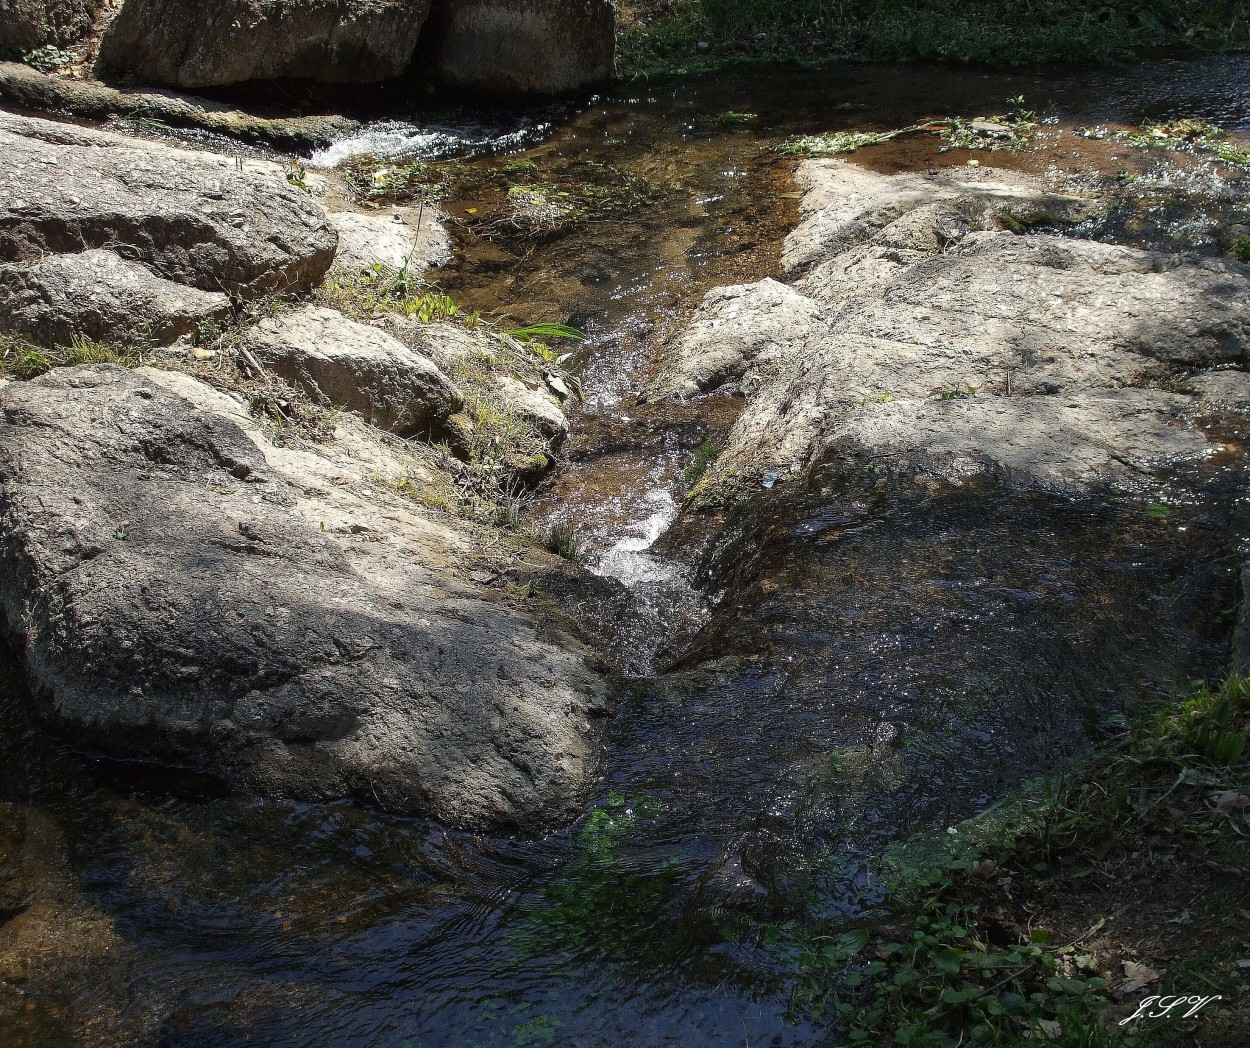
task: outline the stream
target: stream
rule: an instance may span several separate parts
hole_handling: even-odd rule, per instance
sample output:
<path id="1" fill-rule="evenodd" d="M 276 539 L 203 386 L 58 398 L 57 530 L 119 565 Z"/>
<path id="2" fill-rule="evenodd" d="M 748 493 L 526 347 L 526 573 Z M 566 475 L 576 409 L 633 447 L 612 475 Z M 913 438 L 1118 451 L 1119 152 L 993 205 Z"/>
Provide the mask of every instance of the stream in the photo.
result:
<path id="1" fill-rule="evenodd" d="M 714 396 L 683 406 L 646 401 L 647 384 L 706 289 L 778 275 L 781 242 L 797 220 L 796 162 L 773 149 L 790 136 L 844 129 L 887 130 L 942 116 L 1000 114 L 1019 95 L 1047 118 L 1036 146 L 1023 152 L 943 151 L 936 135 L 906 137 L 856 153 L 854 161 L 887 172 L 969 163 L 1016 167 L 1069 187 L 1116 187 L 1123 204 L 1082 233 L 1119 242 L 1218 253 L 1211 229 L 1250 209 L 1250 180 L 1201 156 L 1127 148 L 1075 130 L 1189 117 L 1250 134 L 1250 56 L 1052 78 L 911 67 L 764 69 L 622 85 L 591 101 L 529 113 L 387 120 L 309 160 L 332 166 L 360 153 L 461 157 L 465 167 L 590 181 L 638 201 L 542 237 L 500 226 L 506 196 L 486 177 L 480 194 L 446 199 L 456 258 L 431 277 L 468 312 L 570 324 L 588 335 L 572 366 L 583 391 L 561 461 L 526 509 L 536 528 L 570 522 L 589 569 L 624 586 L 632 608 L 613 631 L 608 654 L 628 680 L 610 731 L 603 781 L 582 822 L 539 840 L 465 833 L 347 803 L 308 805 L 233 793 L 212 780 L 120 766 L 70 752 L 29 723 L 19 667 L 0 662 L 0 799 L 37 810 L 64 833 L 76 891 L 111 920 L 125 948 L 90 979 L 24 1014 L 15 1044 L 61 1046 L 93 1015 L 161 1048 L 527 1046 L 793 1046 L 823 1043 L 824 1030 L 792 1002 L 794 954 L 749 931 L 802 914 L 834 919 L 872 913 L 879 900 L 867 866 L 894 839 L 951 825 L 1098 740 L 1116 715 L 1155 693 L 1223 670 L 1247 519 L 1244 466 L 1232 455 L 1212 457 L 1192 476 L 1147 494 L 1165 513 L 1129 515 L 1105 500 L 1012 494 L 974 485 L 956 492 L 844 476 L 834 465 L 753 497 L 735 513 L 680 514 L 703 455 L 731 426 L 739 404 Z M 1200 507 L 1175 492 L 1198 485 L 1210 495 Z"/>

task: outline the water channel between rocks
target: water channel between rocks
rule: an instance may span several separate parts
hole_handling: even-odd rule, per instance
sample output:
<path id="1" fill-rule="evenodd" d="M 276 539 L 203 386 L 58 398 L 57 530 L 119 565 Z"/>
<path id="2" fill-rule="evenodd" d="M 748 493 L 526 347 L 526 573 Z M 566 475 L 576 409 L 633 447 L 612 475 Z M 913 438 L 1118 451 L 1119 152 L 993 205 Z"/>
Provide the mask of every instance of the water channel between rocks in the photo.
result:
<path id="1" fill-rule="evenodd" d="M 1142 151 L 1073 134 L 1077 128 L 1186 117 L 1250 132 L 1250 61 L 1240 58 L 1055 79 L 915 69 L 770 70 L 624 85 L 603 98 L 458 132 L 388 121 L 312 160 L 337 163 L 360 151 L 433 152 L 487 146 L 469 165 L 509 163 L 539 179 L 598 180 L 611 191 L 646 186 L 639 204 L 548 238 L 488 233 L 502 193 L 446 200 L 457 257 L 433 278 L 467 311 L 575 325 L 589 336 L 574 368 L 583 390 L 561 464 L 527 510 L 538 525 L 570 521 L 591 569 L 628 587 L 635 607 L 620 623 L 612 654 L 633 678 L 612 724 L 603 781 L 583 823 L 540 840 L 465 834 L 349 804 L 303 805 L 236 795 L 207 780 L 141 774 L 70 754 L 26 721 L 18 669 L 3 665 L 0 799 L 25 806 L 68 842 L 66 874 L 100 961 L 65 975 L 63 999 L 29 1009 L 22 1043 L 58 1045 L 89 1016 L 137 1042 L 189 1048 L 238 1046 L 807 1045 L 819 1034 L 790 1004 L 786 976 L 794 960 L 735 933 L 737 914 L 858 913 L 876 901 L 862 864 L 892 839 L 968 816 L 1097 738 L 1101 719 L 1157 690 L 1221 670 L 1245 519 L 1238 457 L 1218 455 L 1202 466 L 1203 509 L 1174 497 L 1166 479 L 1142 501 L 1166 511 L 1132 514 L 1108 503 L 970 486 L 960 492 L 818 474 L 770 493 L 767 513 L 675 520 L 703 456 L 724 435 L 739 406 L 727 397 L 674 406 L 642 397 L 666 346 L 710 287 L 778 275 L 781 241 L 797 220 L 796 163 L 771 148 L 793 134 L 900 127 L 938 116 L 999 114 L 1014 96 L 1055 114 L 1032 151 L 944 152 L 931 134 L 859 152 L 854 161 L 887 172 L 978 162 L 1016 167 L 1073 187 L 1135 173 L 1136 196 L 1087 234 L 1141 246 L 1183 246 L 1214 253 L 1208 229 L 1248 202 L 1239 176 L 1202 158 Z"/>

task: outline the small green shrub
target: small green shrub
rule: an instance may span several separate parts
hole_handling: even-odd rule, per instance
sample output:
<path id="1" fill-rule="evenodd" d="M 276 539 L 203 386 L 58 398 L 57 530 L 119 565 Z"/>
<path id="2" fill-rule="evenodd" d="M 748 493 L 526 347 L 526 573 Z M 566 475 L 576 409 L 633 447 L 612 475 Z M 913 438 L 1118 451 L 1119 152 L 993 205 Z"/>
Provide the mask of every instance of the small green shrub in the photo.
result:
<path id="1" fill-rule="evenodd" d="M 57 47 L 49 45 L 26 52 L 21 58 L 24 63 L 41 72 L 50 73 L 73 63 L 74 59 L 73 55 Z"/>
<path id="2" fill-rule="evenodd" d="M 1234 247 L 1234 255 L 1240 262 L 1250 263 L 1250 235 L 1244 235 L 1239 238 Z"/>
<path id="3" fill-rule="evenodd" d="M 548 551 L 576 563 L 581 561 L 581 553 L 574 525 L 567 521 L 559 521 L 552 525 L 546 538 L 545 547 Z"/>

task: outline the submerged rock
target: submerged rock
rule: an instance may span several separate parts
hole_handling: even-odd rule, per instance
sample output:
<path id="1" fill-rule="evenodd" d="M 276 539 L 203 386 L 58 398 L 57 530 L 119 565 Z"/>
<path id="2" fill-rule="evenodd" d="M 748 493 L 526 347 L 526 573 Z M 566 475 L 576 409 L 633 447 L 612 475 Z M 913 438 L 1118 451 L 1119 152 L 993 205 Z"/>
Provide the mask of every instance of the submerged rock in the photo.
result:
<path id="1" fill-rule="evenodd" d="M 428 435 L 442 429 L 450 416 L 461 409 L 463 402 L 459 392 L 438 366 L 382 330 L 350 320 L 333 310 L 309 305 L 263 321 L 245 335 L 245 344 L 258 360 L 316 401 L 355 411 L 369 423 L 403 436 Z"/>
<path id="2" fill-rule="evenodd" d="M 38 262 L 50 254 L 72 254 L 104 248 L 166 280 L 208 292 L 250 297 L 269 292 L 299 290 L 317 283 L 332 264 L 338 238 L 324 211 L 308 195 L 277 177 L 267 168 L 247 169 L 230 157 L 188 151 L 64 124 L 0 113 L 0 147 L 6 160 L 0 168 L 0 262 Z"/>
<path id="3" fill-rule="evenodd" d="M 457 90 L 494 95 L 554 95 L 610 80 L 615 59 L 615 9 L 610 0 L 437 0 L 429 31 L 429 47 L 434 75 L 444 84 Z"/>
<path id="4" fill-rule="evenodd" d="M 102 365 L 61 370 L 0 389 L 0 615 L 23 649 L 40 715 L 82 746 L 116 755 L 190 766 L 266 792 L 309 798 L 353 795 L 398 811 L 429 814 L 463 826 L 551 824 L 573 816 L 599 765 L 599 722 L 607 707 L 609 684 L 578 643 L 509 602 L 504 593 L 468 580 L 483 539 L 468 523 L 430 511 L 395 490 L 417 491 L 432 479 L 412 453 L 343 416 L 335 442 L 298 451 L 273 446 L 254 426 L 241 403 L 184 375 Z"/>
<path id="5" fill-rule="evenodd" d="M 101 41 L 100 62 L 106 68 L 133 74 L 147 82 L 188 89 L 297 77 L 329 83 L 371 83 L 399 76 L 408 67 L 428 14 L 431 0 L 126 0 Z"/>
<path id="6" fill-rule="evenodd" d="M 717 467 L 722 476 L 751 477 L 800 468 L 833 454 L 863 456 L 877 466 L 961 477 L 988 471 L 1008 475 L 1016 483 L 1080 491 L 1099 481 L 1126 485 L 1167 461 L 1203 454 L 1211 445 L 1181 421 L 1189 397 L 1141 387 L 1168 385 L 1175 371 L 1244 362 L 1250 349 L 1250 267 L 1233 262 L 1186 259 L 1056 235 L 1018 235 L 1022 215 L 1073 218 L 1091 205 L 1048 195 L 1025 177 L 1004 172 L 882 176 L 837 160 L 805 163 L 800 178 L 807 187 L 801 227 L 787 240 L 785 264 L 796 285 L 771 281 L 719 289 L 707 295 L 656 392 L 684 398 L 714 389 L 746 398 Z"/>

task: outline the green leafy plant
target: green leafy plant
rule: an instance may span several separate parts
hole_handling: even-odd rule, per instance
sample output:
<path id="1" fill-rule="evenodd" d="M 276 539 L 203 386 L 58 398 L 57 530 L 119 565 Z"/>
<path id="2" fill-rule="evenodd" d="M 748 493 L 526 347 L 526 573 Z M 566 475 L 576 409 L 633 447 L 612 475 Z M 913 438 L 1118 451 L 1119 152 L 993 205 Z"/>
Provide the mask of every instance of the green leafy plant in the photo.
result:
<path id="1" fill-rule="evenodd" d="M 74 58 L 72 54 L 57 47 L 49 45 L 30 50 L 22 55 L 22 62 L 43 73 L 50 73 L 73 63 Z"/>
<path id="2" fill-rule="evenodd" d="M 1234 246 L 1234 255 L 1240 262 L 1250 263 L 1250 235 L 1243 235 L 1237 241 Z"/>

